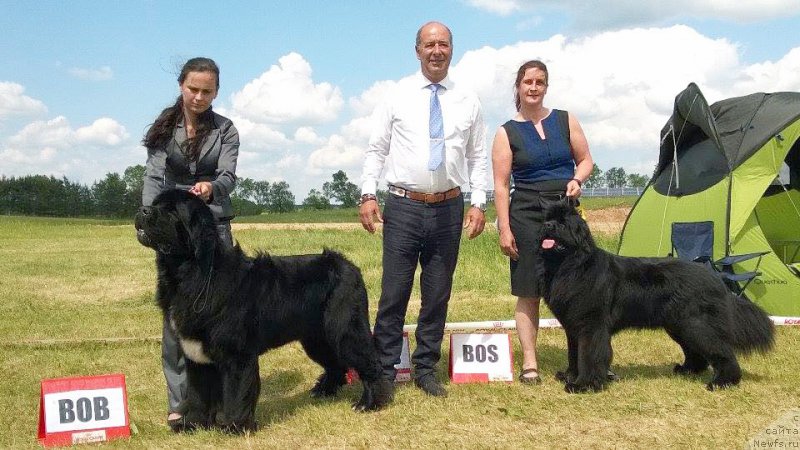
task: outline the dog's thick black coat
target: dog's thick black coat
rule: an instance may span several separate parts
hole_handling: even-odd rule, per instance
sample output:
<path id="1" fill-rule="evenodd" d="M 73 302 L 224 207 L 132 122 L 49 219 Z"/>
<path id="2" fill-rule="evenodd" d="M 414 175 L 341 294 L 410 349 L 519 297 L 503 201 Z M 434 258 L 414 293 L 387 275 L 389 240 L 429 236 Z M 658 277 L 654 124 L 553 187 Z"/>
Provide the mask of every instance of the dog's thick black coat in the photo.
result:
<path id="1" fill-rule="evenodd" d="M 741 378 L 741 370 L 734 352 L 767 351 L 773 346 L 774 328 L 768 316 L 750 301 L 733 295 L 724 285 L 720 277 L 700 264 L 672 258 L 642 258 L 616 256 L 597 247 L 585 222 L 571 205 L 564 203 L 555 205 L 547 210 L 538 246 L 538 275 L 542 281 L 541 295 L 566 332 L 568 352 L 568 368 L 558 375 L 569 393 L 603 389 L 612 357 L 611 336 L 624 328 L 663 328 L 684 351 L 685 361 L 675 366 L 674 371 L 683 374 L 701 374 L 710 365 L 715 373 L 706 387 L 710 390 L 738 384 Z"/>
<path id="2" fill-rule="evenodd" d="M 262 253 L 253 258 L 245 256 L 238 246 L 231 248 L 220 244 L 216 229 L 216 222 L 209 208 L 193 194 L 179 190 L 170 190 L 158 195 L 151 207 L 142 207 L 136 215 L 135 224 L 140 243 L 155 250 L 158 274 L 157 301 L 176 332 L 187 357 L 187 398 L 181 408 L 185 430 L 215 426 L 234 432 L 254 430 L 256 426 L 254 414 L 260 387 L 258 356 L 268 350 L 299 339 L 308 356 L 325 369 L 311 392 L 313 396 L 333 396 L 345 382 L 347 368 L 355 368 L 363 384 L 363 394 L 353 407 L 359 411 L 379 409 L 391 401 L 393 386 L 382 378 L 369 327 L 367 293 L 359 269 L 338 253 L 326 250 L 320 255 L 274 257 Z"/>

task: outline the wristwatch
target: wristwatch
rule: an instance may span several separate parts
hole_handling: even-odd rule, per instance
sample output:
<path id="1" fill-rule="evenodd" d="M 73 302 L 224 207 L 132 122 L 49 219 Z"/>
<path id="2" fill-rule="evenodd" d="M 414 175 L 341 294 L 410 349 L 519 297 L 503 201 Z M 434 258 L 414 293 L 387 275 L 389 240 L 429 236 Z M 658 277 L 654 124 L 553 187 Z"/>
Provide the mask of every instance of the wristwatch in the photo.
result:
<path id="1" fill-rule="evenodd" d="M 487 209 L 487 207 L 486 203 L 475 203 L 477 204 L 473 204 L 472 206 L 477 208 L 483 212 L 485 213 Z"/>
<path id="2" fill-rule="evenodd" d="M 361 205 L 369 201 L 377 201 L 377 197 L 375 194 L 365 193 L 360 198 L 359 205 Z"/>

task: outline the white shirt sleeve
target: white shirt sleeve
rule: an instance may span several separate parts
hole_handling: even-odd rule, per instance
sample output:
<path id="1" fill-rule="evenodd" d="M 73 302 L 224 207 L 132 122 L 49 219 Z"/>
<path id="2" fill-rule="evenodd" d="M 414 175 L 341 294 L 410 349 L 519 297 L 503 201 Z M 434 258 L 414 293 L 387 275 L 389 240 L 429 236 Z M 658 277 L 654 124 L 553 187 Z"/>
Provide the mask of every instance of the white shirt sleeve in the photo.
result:
<path id="1" fill-rule="evenodd" d="M 366 152 L 362 173 L 362 194 L 375 194 L 377 189 L 377 184 L 383 171 L 386 159 L 389 153 L 392 133 L 392 118 L 391 102 L 385 101 L 377 107 L 372 116 L 372 132 Z"/>
<path id="2" fill-rule="evenodd" d="M 473 122 L 465 149 L 465 154 L 467 165 L 471 191 L 471 205 L 486 204 L 486 191 L 488 187 L 488 160 L 485 142 L 486 133 L 486 129 L 483 118 L 481 104 L 476 97 L 474 111 Z"/>

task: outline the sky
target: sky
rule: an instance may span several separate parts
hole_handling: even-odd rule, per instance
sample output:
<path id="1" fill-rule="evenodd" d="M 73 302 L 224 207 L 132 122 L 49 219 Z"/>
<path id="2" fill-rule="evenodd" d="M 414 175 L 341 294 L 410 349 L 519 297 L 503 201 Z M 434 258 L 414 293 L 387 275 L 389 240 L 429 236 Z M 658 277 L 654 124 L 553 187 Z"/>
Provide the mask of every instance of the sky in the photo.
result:
<path id="1" fill-rule="evenodd" d="M 370 115 L 391 87 L 420 70 L 413 43 L 419 26 L 432 19 L 447 24 L 454 34 L 451 79 L 476 91 L 481 101 L 487 129 L 487 153 L 497 127 L 514 115 L 513 82 L 518 65 L 530 59 L 542 59 L 548 66 L 551 80 L 544 106 L 568 110 L 577 117 L 585 131 L 595 163 L 603 170 L 620 166 L 628 173 L 651 174 L 657 162 L 660 130 L 671 114 L 675 96 L 692 81 L 698 84 L 709 102 L 756 92 L 800 91 L 800 0 L 496 0 L 392 1 L 371 0 L 305 1 L 202 1 L 0 0 L 0 175 L 8 177 L 34 174 L 51 175 L 90 186 L 113 172 L 122 174 L 127 167 L 146 162 L 141 138 L 160 111 L 173 103 L 178 94 L 177 74 L 184 61 L 195 56 L 211 57 L 221 66 L 220 89 L 213 109 L 232 119 L 240 132 L 241 147 L 237 175 L 261 181 L 287 181 L 298 203 L 342 169 L 359 186 L 363 159 L 371 128 Z"/>

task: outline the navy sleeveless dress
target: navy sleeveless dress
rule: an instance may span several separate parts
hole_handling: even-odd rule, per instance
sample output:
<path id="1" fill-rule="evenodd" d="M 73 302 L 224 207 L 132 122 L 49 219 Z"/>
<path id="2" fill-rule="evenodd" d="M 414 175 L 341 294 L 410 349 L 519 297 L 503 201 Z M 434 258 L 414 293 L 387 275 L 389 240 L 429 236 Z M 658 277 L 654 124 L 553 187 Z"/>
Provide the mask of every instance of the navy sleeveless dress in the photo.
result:
<path id="1" fill-rule="evenodd" d="M 554 110 L 542 122 L 545 138 L 540 137 L 532 122 L 509 121 L 502 125 L 508 134 L 512 155 L 512 174 L 514 189 L 511 196 L 510 215 L 510 226 L 519 251 L 519 260 L 510 260 L 511 282 L 511 291 L 514 296 L 538 298 L 541 294 L 537 286 L 537 278 L 534 265 L 534 250 L 544 218 L 544 211 L 547 206 L 564 198 L 567 184 L 574 177 L 575 165 L 569 142 L 568 117 L 566 111 Z"/>

